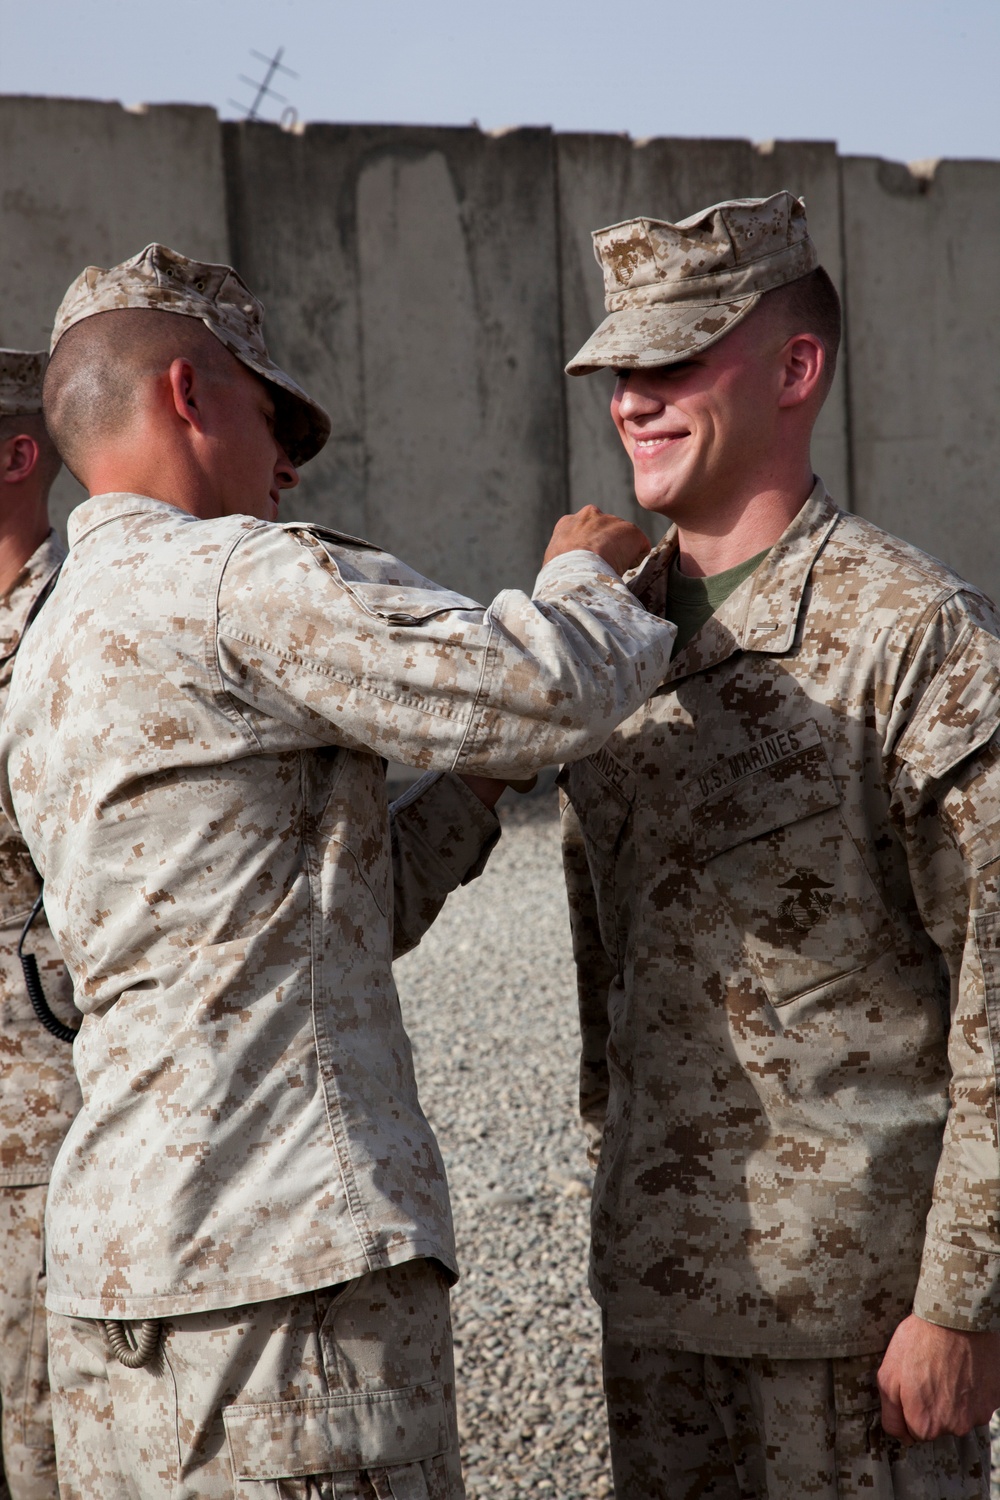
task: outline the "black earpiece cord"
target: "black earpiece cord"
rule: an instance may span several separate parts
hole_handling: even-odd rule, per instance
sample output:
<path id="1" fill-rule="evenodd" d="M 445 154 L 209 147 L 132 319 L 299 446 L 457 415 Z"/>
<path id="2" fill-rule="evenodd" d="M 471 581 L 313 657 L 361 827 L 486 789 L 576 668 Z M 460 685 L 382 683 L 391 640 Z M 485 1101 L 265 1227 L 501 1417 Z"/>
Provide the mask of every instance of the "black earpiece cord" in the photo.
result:
<path id="1" fill-rule="evenodd" d="M 43 896 L 40 892 L 24 925 L 17 948 L 17 952 L 22 968 L 27 992 L 37 1019 L 52 1034 L 65 1043 L 72 1044 L 78 1031 L 67 1026 L 54 1014 L 48 1004 L 41 981 L 36 958 L 33 953 L 24 954 L 23 947 L 31 927 L 43 904 Z"/>

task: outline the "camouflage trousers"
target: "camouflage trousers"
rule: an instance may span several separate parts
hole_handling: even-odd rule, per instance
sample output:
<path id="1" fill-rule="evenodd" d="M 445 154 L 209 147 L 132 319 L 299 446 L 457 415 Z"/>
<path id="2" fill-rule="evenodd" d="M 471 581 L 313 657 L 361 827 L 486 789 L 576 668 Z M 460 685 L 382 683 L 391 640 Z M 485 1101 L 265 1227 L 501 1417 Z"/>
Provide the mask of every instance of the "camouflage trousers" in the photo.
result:
<path id="1" fill-rule="evenodd" d="M 47 1368 L 43 1232 L 46 1186 L 0 1188 L 0 1437 L 3 1441 L 0 1468 L 0 1500 L 58 1500 Z"/>
<path id="2" fill-rule="evenodd" d="M 622 1500 L 911 1500 L 987 1500 L 989 1489 L 989 1438 L 987 1429 L 906 1448 L 882 1432 L 876 1376 L 881 1355 L 825 1360 L 715 1357 L 605 1341 L 605 1382 L 615 1494 Z"/>
<path id="3" fill-rule="evenodd" d="M 417 1260 L 322 1291 L 243 1307 L 162 1319 L 160 1349 L 150 1365 L 133 1371 L 116 1362 L 99 1321 L 50 1314 L 51 1361 L 61 1500 L 439 1500 L 465 1500 L 458 1449 L 449 1295 L 445 1275 L 435 1261 Z"/>

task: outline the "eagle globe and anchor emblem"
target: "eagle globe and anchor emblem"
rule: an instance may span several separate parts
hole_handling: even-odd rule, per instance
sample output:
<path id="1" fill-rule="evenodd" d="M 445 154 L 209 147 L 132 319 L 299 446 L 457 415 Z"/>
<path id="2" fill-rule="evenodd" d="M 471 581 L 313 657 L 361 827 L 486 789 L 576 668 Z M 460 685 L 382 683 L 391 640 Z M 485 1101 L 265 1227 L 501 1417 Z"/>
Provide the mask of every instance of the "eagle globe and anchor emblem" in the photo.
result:
<path id="1" fill-rule="evenodd" d="M 778 910 L 783 921 L 790 924 L 800 933 L 807 933 L 828 914 L 833 902 L 833 884 L 823 880 L 812 871 L 799 867 L 791 878 L 781 884 L 779 888 L 791 892 L 780 904 Z"/>

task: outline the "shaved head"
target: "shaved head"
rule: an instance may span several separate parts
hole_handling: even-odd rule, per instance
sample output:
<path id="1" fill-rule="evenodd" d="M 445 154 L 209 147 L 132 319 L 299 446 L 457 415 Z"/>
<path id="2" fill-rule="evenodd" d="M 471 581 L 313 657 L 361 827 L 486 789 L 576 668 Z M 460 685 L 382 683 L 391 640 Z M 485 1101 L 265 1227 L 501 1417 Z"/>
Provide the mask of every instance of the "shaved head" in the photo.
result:
<path id="1" fill-rule="evenodd" d="M 232 381 L 243 366 L 203 324 L 195 318 L 165 311 L 145 309 L 118 309 L 89 316 L 68 329 L 55 348 L 46 372 L 43 392 L 45 419 L 58 452 L 72 473 L 82 481 L 89 454 L 104 443 L 122 437 L 141 411 L 148 381 L 164 375 L 177 357 L 189 361 L 203 379 L 224 384 Z"/>

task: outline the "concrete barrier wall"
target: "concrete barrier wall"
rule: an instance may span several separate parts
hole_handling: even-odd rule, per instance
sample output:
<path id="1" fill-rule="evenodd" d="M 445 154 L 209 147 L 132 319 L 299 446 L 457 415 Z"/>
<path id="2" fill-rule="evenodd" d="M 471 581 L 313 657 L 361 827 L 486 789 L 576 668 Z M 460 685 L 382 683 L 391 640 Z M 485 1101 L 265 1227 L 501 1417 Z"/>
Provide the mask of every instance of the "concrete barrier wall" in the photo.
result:
<path id="1" fill-rule="evenodd" d="M 1000 163 L 944 161 L 927 180 L 896 164 L 870 159 L 847 159 L 842 163 L 845 242 L 848 247 L 847 296 L 855 503 L 861 513 L 939 556 L 1000 600 L 1000 510 L 997 499 L 1000 435 Z"/>
<path id="2" fill-rule="evenodd" d="M 199 258 L 226 262 L 230 256 L 219 123 L 213 109 L 188 106 L 159 106 L 130 111 L 112 103 L 0 96 L 0 347 L 47 348 L 53 315 L 70 281 L 88 264 L 111 266 L 156 240 L 181 247 Z M 53 491 L 52 512 L 62 531 L 69 510 L 84 494 L 79 485 L 63 470 Z"/>
<path id="3" fill-rule="evenodd" d="M 292 134 L 264 124 L 220 124 L 212 110 L 178 105 L 131 111 L 109 103 L 0 97 L 0 342 L 39 347 L 67 282 L 87 263 L 110 264 L 157 238 L 204 258 L 232 261 L 265 301 L 271 348 L 332 412 L 333 438 L 288 502 L 286 512 L 373 537 L 448 584 L 485 598 L 506 584 L 529 586 L 552 522 L 561 511 L 588 502 L 637 516 L 627 465 L 607 413 L 611 377 L 565 380 L 560 369 L 603 315 L 601 279 L 591 251 L 590 230 L 639 213 L 676 219 L 721 198 L 790 189 L 804 195 L 822 258 L 846 296 L 848 332 L 840 369 L 816 439 L 816 466 L 841 502 L 918 542 L 1000 596 L 1000 528 L 995 523 L 991 480 L 1000 460 L 1000 296 L 994 270 L 1000 254 L 1000 163 L 948 162 L 921 176 L 898 164 L 838 156 L 832 144 L 659 139 L 648 141 L 527 129 L 492 135 L 472 129 L 314 125 Z M 80 489 L 62 478 L 54 507 L 60 523 Z"/>
<path id="4" fill-rule="evenodd" d="M 287 511 L 372 537 L 448 585 L 487 598 L 508 583 L 530 584 L 552 525 L 566 505 L 560 342 L 554 146 L 548 131 L 520 130 L 493 137 L 474 130 L 315 126 L 296 136 L 258 125 L 228 125 L 225 134 L 234 262 L 265 302 L 275 351 L 331 411 L 334 435 L 328 449 L 307 471 Z"/>

